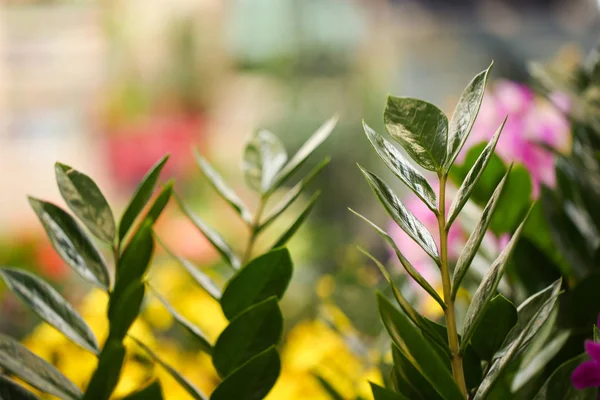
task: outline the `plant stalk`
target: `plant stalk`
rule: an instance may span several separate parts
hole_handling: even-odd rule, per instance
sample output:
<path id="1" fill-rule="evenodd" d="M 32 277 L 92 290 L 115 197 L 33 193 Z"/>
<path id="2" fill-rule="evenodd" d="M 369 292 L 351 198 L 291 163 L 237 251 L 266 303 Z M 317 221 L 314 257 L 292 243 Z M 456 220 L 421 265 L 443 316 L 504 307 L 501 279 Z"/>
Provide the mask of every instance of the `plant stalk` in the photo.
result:
<path id="1" fill-rule="evenodd" d="M 253 219 L 252 224 L 250 228 L 251 230 L 247 245 L 242 258 L 242 266 L 246 264 L 249 260 L 252 254 L 253 248 L 255 244 L 258 234 L 258 230 L 261 218 L 266 202 L 267 198 L 261 198 L 260 203 Z"/>
<path id="2" fill-rule="evenodd" d="M 448 233 L 446 229 L 445 195 L 447 178 L 445 175 L 439 175 L 440 186 L 439 191 L 439 202 L 438 206 L 439 214 L 437 215 L 440 239 L 440 267 L 442 280 L 444 301 L 446 304 L 445 316 L 447 328 L 449 346 L 451 353 L 451 362 L 453 377 L 458 386 L 465 398 L 467 398 L 467 390 L 464 375 L 462 356 L 460 354 L 460 348 L 456 324 L 454 301 L 451 295 L 452 290 L 451 285 L 448 257 Z"/>

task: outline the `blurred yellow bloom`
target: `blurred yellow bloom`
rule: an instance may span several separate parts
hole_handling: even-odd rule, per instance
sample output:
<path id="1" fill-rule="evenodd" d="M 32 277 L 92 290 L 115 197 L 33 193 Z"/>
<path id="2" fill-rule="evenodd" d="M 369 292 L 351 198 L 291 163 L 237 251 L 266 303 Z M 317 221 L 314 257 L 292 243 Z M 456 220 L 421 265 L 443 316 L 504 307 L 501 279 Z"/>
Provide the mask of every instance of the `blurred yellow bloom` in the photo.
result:
<path id="1" fill-rule="evenodd" d="M 281 349 L 282 367 L 280 378 L 268 396 L 267 400 L 288 400 L 295 399 L 330 400 L 328 396 L 314 375 L 318 375 L 325 379 L 346 398 L 354 398 L 359 395 L 367 399 L 371 398 L 367 380 L 382 383 L 382 377 L 377 369 L 368 367 L 369 363 L 355 355 L 339 333 L 321 320 L 302 321 L 291 329 Z M 162 360 L 171 365 L 206 394 L 210 394 L 220 381 L 209 356 L 194 349 L 192 336 L 186 336 L 160 302 L 150 295 L 141 317 L 132 326 L 130 334 L 148 345 Z M 228 324 L 218 303 L 195 284 L 184 270 L 171 264 L 154 267 L 149 279 L 152 286 L 164 296 L 180 313 L 202 329 L 213 342 Z M 41 357 L 53 364 L 79 387 L 85 388 L 96 367 L 96 357 L 69 341 L 55 329 L 42 323 L 23 341 L 26 346 Z M 120 398 L 140 388 L 156 377 L 160 380 L 166 400 L 186 399 L 190 397 L 177 382 L 162 368 L 154 363 L 133 341 L 126 339 L 127 356 L 120 380 L 115 391 L 115 398 Z M 89 293 L 79 306 L 79 311 L 101 343 L 105 340 L 108 327 L 106 316 L 107 294 L 95 289 Z M 336 306 L 325 304 L 322 311 L 340 332 L 354 335 L 355 331 L 347 317 Z M 333 279 L 325 277 L 320 284 L 323 295 L 332 289 Z M 190 339 L 188 343 L 181 342 L 181 338 Z M 176 333 L 177 339 L 171 337 Z"/>

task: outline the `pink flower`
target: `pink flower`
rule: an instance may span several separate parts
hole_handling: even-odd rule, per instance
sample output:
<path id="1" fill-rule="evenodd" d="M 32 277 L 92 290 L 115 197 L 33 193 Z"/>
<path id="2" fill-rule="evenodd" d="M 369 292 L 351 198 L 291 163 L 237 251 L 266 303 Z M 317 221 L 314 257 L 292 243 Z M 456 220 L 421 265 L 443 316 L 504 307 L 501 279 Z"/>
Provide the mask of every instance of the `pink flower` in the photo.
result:
<path id="1" fill-rule="evenodd" d="M 538 197 L 541 183 L 551 187 L 555 185 L 554 158 L 550 152 L 540 147 L 540 143 L 550 146 L 560 151 L 568 151 L 570 147 L 570 128 L 567 120 L 556 108 L 564 109 L 569 106 L 559 94 L 553 96 L 554 107 L 551 103 L 536 98 L 532 90 L 525 85 L 504 80 L 497 82 L 492 90 L 487 92 L 483 100 L 479 115 L 465 146 L 458 159 L 462 161 L 469 148 L 478 143 L 489 141 L 507 114 L 507 121 L 495 151 L 506 164 L 514 161 L 524 165 L 530 173 L 533 186 L 533 197 Z"/>
<path id="2" fill-rule="evenodd" d="M 591 359 L 580 364 L 573 372 L 571 378 L 572 382 L 576 389 L 580 390 L 592 387 L 600 387 L 600 343 L 596 343 L 590 340 L 585 342 L 585 349 Z"/>

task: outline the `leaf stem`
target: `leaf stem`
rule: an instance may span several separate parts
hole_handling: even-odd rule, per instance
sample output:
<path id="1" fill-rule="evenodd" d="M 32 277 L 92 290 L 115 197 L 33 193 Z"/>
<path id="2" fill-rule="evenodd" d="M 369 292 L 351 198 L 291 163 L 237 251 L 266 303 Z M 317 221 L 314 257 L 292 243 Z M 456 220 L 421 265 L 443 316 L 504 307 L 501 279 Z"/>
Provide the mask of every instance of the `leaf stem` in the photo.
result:
<path id="1" fill-rule="evenodd" d="M 259 204 L 258 208 L 253 219 L 252 224 L 250 227 L 251 231 L 244 254 L 242 258 L 242 266 L 244 266 L 249 260 L 252 254 L 253 248 L 255 244 L 256 240 L 258 236 L 261 217 L 265 207 L 267 201 L 267 197 L 262 197 Z"/>
<path id="2" fill-rule="evenodd" d="M 439 202 L 438 207 L 439 213 L 437 216 L 440 239 L 440 265 L 443 289 L 444 300 L 446 304 L 445 315 L 448 337 L 448 341 L 451 354 L 451 362 L 453 377 L 463 395 L 467 398 L 467 390 L 464 375 L 462 357 L 460 353 L 459 341 L 456 324 L 454 301 L 451 295 L 451 283 L 448 259 L 448 233 L 446 229 L 446 222 L 445 199 L 447 176 L 440 174 L 439 179 Z"/>

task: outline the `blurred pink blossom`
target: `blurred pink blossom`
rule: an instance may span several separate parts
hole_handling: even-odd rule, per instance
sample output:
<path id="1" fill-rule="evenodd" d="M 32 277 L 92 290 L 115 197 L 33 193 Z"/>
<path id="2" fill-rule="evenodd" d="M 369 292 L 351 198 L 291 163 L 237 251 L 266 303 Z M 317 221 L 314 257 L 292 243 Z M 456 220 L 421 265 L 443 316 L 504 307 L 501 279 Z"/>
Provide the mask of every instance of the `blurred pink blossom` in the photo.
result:
<path id="1" fill-rule="evenodd" d="M 558 94 L 551 96 L 552 102 L 536 98 L 532 90 L 525 85 L 505 80 L 501 80 L 495 83 L 492 89 L 485 94 L 477 120 L 463 150 L 457 160 L 459 163 L 463 160 L 469 148 L 476 144 L 489 141 L 506 116 L 509 116 L 495 151 L 503 161 L 507 163 L 513 162 L 522 163 L 530 173 L 532 180 L 534 198 L 538 196 L 541 184 L 553 187 L 555 183 L 554 164 L 554 156 L 548 151 L 540 147 L 540 142 L 562 152 L 569 151 L 571 142 L 569 122 L 559 110 L 568 110 L 569 104 L 565 97 Z"/>

